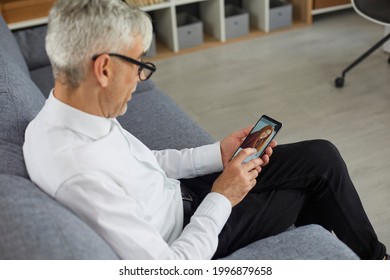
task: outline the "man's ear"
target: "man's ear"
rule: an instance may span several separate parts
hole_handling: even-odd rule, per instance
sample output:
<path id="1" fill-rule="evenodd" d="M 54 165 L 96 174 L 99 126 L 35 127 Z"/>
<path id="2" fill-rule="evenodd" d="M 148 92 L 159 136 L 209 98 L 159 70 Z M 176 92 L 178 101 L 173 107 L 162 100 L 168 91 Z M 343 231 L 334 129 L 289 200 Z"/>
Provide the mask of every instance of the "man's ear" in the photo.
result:
<path id="1" fill-rule="evenodd" d="M 103 54 L 99 56 L 93 61 L 93 71 L 95 75 L 97 82 L 103 87 L 107 87 L 109 82 L 109 79 L 112 73 L 111 66 L 112 66 L 112 62 L 109 55 L 107 54 Z"/>

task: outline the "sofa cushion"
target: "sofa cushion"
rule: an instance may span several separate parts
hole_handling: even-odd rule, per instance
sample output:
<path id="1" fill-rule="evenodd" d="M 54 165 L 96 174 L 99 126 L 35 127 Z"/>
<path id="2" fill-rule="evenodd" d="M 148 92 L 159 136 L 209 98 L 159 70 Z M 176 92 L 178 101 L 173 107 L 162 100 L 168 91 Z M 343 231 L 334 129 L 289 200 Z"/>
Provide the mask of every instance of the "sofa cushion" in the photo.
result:
<path id="1" fill-rule="evenodd" d="M 133 94 L 132 100 L 129 102 L 126 114 L 117 119 L 125 129 L 129 131 L 151 149 L 156 150 L 166 149 L 170 148 L 175 149 L 179 149 L 195 147 L 201 145 L 213 143 L 213 140 L 208 133 L 201 128 L 185 113 L 165 94 L 159 90 L 154 86 L 153 82 L 148 80 L 147 82 L 140 83 L 135 94 Z"/>
<path id="2" fill-rule="evenodd" d="M 21 71 L 22 71 L 26 74 L 28 74 L 28 68 L 22 54 L 20 49 L 14 37 L 8 27 L 2 16 L 0 14 L 0 49 L 3 54 L 6 51 L 8 58 L 18 65 Z"/>
<path id="3" fill-rule="evenodd" d="M 39 68 L 50 65 L 50 61 L 45 49 L 45 39 L 47 31 L 47 25 L 43 25 L 41 26 L 33 27 L 25 29 L 14 31 L 13 34 L 21 51 L 23 55 L 29 70 L 33 70 Z"/>
<path id="4" fill-rule="evenodd" d="M 11 174 L 22 176 L 28 178 L 28 175 L 25 166 L 22 151 L 22 147 L 24 140 L 24 132 L 28 124 L 36 115 L 42 107 L 44 103 L 44 98 L 42 94 L 36 86 L 31 80 L 28 73 L 23 72 L 20 66 L 8 52 L 1 51 L 0 54 L 0 159 L 0 173 Z M 0 41 L 3 41 L 2 35 Z"/>
<path id="5" fill-rule="evenodd" d="M 281 260 L 327 260 L 354 260 L 359 259 L 355 253 L 332 234 L 319 225 L 309 225 L 289 230 L 278 235 L 263 239 L 253 243 L 237 251 L 224 259 L 229 260 Z"/>
<path id="6" fill-rule="evenodd" d="M 76 216 L 40 190 L 29 180 L 16 176 L 0 174 L 0 259 L 119 259 L 108 245 L 104 242 L 102 238 Z"/>

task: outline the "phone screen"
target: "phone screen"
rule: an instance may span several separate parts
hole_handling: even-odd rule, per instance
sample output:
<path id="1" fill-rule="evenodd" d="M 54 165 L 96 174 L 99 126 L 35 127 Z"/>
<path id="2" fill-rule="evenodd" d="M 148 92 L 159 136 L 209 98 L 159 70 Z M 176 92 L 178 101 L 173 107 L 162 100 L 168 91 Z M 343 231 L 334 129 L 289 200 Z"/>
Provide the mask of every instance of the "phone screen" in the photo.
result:
<path id="1" fill-rule="evenodd" d="M 258 121 L 245 139 L 241 145 L 235 153 L 232 158 L 234 158 L 242 149 L 249 148 L 255 148 L 257 151 L 257 153 L 246 158 L 243 163 L 245 163 L 255 158 L 262 156 L 266 148 L 282 127 L 281 123 L 265 115 L 263 115 Z"/>

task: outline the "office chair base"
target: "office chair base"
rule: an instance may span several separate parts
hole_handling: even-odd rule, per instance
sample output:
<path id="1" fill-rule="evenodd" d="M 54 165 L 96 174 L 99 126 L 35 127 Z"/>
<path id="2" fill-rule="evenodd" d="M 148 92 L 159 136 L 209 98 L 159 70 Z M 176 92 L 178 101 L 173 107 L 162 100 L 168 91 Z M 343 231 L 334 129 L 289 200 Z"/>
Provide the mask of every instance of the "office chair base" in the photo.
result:
<path id="1" fill-rule="evenodd" d="M 336 88 L 342 88 L 344 87 L 345 79 L 345 75 L 348 70 L 351 70 L 349 69 L 344 71 L 342 76 L 341 77 L 337 77 L 334 82 Z M 390 55 L 387 61 L 390 65 Z"/>
<path id="2" fill-rule="evenodd" d="M 390 39 L 390 33 L 389 33 L 372 47 L 364 53 L 345 69 L 344 69 L 342 73 L 342 77 L 340 77 L 336 78 L 335 83 L 336 87 L 339 88 L 343 87 L 344 83 L 345 75 L 351 70 L 364 60 L 375 51 L 379 48 Z M 389 64 L 390 62 L 390 57 L 388 60 Z"/>
<path id="3" fill-rule="evenodd" d="M 344 78 L 342 77 L 337 77 L 335 80 L 335 86 L 338 88 L 342 88 L 344 85 Z"/>

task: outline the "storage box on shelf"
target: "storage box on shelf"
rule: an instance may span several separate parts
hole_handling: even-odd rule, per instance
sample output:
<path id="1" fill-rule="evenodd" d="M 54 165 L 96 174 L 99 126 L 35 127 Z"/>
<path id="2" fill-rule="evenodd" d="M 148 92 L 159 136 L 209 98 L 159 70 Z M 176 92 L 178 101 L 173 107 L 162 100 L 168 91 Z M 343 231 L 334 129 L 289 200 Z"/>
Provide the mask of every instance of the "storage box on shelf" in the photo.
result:
<path id="1" fill-rule="evenodd" d="M 249 33 L 249 15 L 247 11 L 239 7 L 232 5 L 226 5 L 225 8 L 225 21 L 226 35 L 226 39 L 229 39 L 239 37 L 245 35 Z"/>
<path id="2" fill-rule="evenodd" d="M 288 2 L 280 0 L 271 0 L 270 3 L 270 13 L 269 30 L 271 31 L 280 28 L 288 27 L 292 25 L 292 5 Z"/>
<path id="3" fill-rule="evenodd" d="M 178 45 L 179 49 L 189 48 L 192 47 L 197 46 L 203 43 L 203 25 L 201 21 L 197 18 L 187 13 L 179 13 L 176 15 L 177 19 L 177 25 Z"/>

